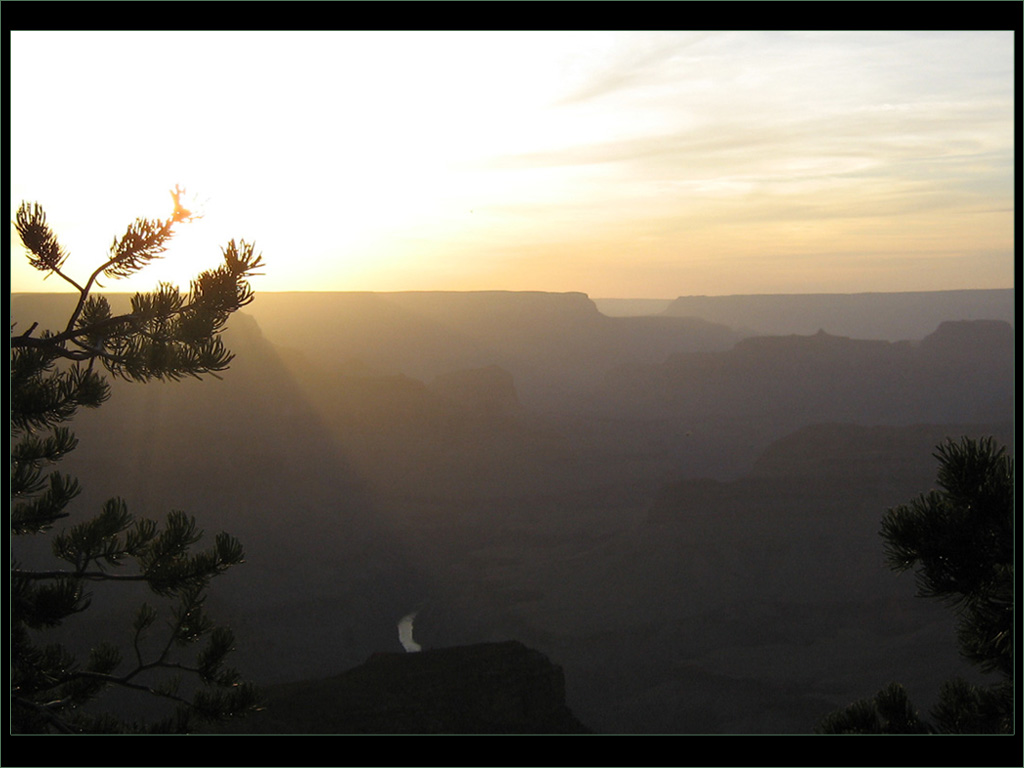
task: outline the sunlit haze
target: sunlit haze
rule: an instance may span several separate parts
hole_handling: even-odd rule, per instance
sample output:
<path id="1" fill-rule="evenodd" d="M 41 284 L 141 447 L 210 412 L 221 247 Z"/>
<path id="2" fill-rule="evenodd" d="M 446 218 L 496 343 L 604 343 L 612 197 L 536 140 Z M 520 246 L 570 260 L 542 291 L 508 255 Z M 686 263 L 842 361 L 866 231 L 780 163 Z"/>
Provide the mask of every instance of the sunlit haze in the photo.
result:
<path id="1" fill-rule="evenodd" d="M 30 31 L 9 31 L 11 502 L 11 636 L 11 732 L 81 733 L 170 729 L 208 735 L 611 734 L 743 735 L 1013 733 L 1017 695 L 1013 638 L 1019 325 L 1016 304 L 1019 26 L 986 25 L 996 3 L 972 4 L 970 22 L 989 31 L 952 31 L 938 4 L 916 4 L 941 31 Z M 166 228 L 131 227 L 141 218 L 176 224 L 168 249 L 150 264 L 124 233 L 164 245 Z M 946 766 L 952 741 L 914 742 L 921 765 Z M 388 19 L 444 19 L 443 7 L 394 5 Z M 989 766 L 1021 765 L 1009 741 L 985 742 Z M 850 26 L 867 19 L 867 5 L 822 5 Z M 68 257 L 55 248 L 26 204 L 39 204 Z M 138 274 L 85 284 L 107 262 Z M 222 19 L 197 3 L 164 19 Z M 755 4 L 718 3 L 739 24 Z M 303 4 L 275 16 L 312 24 Z M 676 17 L 690 16 L 701 5 L 661 4 Z M 238 20 L 252 23 L 259 6 L 236 4 Z M 609 741 L 590 742 L 603 765 Z M 35 248 L 34 270 L 17 231 Z M 787 5 L 758 3 L 777 18 Z"/>
<path id="2" fill-rule="evenodd" d="M 165 258 L 134 281 L 104 283 L 109 290 L 138 290 L 165 279 L 186 287 L 190 276 L 217 262 L 220 246 L 232 238 L 254 241 L 268 265 L 253 287 L 258 291 L 325 290 L 513 290 L 582 291 L 593 297 L 670 297 L 701 294 L 845 292 L 1004 288 L 1013 286 L 1014 41 L 1012 32 L 18 32 L 11 34 L 11 219 L 20 201 L 40 202 L 71 255 L 66 271 L 83 280 L 132 218 L 170 215 L 173 185 L 184 186 L 204 217 L 184 228 Z M 12 292 L 68 289 L 26 266 L 12 229 Z"/>

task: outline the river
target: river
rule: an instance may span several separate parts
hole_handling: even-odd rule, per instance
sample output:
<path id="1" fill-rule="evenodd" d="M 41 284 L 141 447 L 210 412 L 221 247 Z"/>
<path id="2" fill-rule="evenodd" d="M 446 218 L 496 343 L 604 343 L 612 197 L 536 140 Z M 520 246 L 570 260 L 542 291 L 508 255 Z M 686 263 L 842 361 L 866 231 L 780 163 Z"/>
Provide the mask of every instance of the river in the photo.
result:
<path id="1" fill-rule="evenodd" d="M 418 613 L 414 611 L 401 619 L 398 624 L 398 630 L 400 643 L 407 652 L 417 652 L 421 650 L 421 646 L 413 640 L 413 621 Z"/>

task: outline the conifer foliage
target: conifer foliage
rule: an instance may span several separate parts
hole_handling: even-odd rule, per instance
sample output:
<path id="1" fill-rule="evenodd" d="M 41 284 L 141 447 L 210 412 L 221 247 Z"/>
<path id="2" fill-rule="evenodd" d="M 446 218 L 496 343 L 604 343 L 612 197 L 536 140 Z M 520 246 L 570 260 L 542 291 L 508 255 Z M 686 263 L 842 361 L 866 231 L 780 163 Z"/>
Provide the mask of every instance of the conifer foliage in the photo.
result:
<path id="1" fill-rule="evenodd" d="M 198 723 L 242 715 L 258 704 L 257 690 L 224 663 L 235 642 L 230 629 L 215 626 L 203 608 L 210 579 L 244 561 L 242 544 L 224 532 L 198 550 L 203 534 L 193 517 L 172 510 L 161 523 L 133 516 L 122 498 L 109 499 L 96 515 L 56 532 L 58 523 L 71 523 L 70 505 L 82 488 L 77 480 L 52 467 L 79 445 L 67 424 L 81 408 L 98 408 L 111 394 L 104 373 L 133 382 L 218 376 L 233 360 L 220 335 L 231 313 L 253 301 L 249 280 L 263 264 L 251 243 L 231 241 L 223 250 L 223 263 L 195 277 L 187 293 L 168 283 L 132 297 L 129 311 L 115 315 L 106 297 L 93 293 L 100 280 L 132 276 L 164 253 L 177 227 L 196 218 L 182 203 L 183 189 L 174 188 L 172 214 L 166 219 L 137 219 L 113 243 L 105 259 L 82 284 L 65 273 L 66 252 L 51 229 L 39 204 L 22 203 L 14 223 L 32 266 L 75 287 L 78 300 L 63 328 L 39 330 L 37 322 L 23 330 L 12 324 L 10 359 L 11 456 L 11 726 L 15 732 L 85 733 L 108 732 L 190 732 Z M 79 659 L 61 643 L 47 642 L 47 630 L 70 623 L 90 606 L 90 590 L 102 584 L 110 590 L 145 584 L 161 609 L 143 602 L 123 635 L 128 652 L 107 643 L 94 644 L 86 659 Z M 102 711 L 100 695 L 132 690 L 167 705 L 156 719 L 144 722 Z M 18 543 L 52 533 L 53 568 L 30 567 L 19 562 Z"/>
<path id="2" fill-rule="evenodd" d="M 953 607 L 957 618 L 956 636 L 961 655 L 983 672 L 998 674 L 998 682 L 988 686 L 973 685 L 958 676 L 943 684 L 938 702 L 931 712 L 933 724 L 919 720 L 900 685 L 892 683 L 874 698 L 860 701 L 827 716 L 818 730 L 827 733 L 1011 733 L 1013 728 L 1014 620 L 1014 461 L 991 438 L 973 439 L 965 437 L 958 441 L 948 440 L 938 446 L 934 455 L 939 462 L 937 489 L 887 511 L 880 525 L 888 564 L 895 572 L 915 571 L 918 596 L 938 599 Z"/>

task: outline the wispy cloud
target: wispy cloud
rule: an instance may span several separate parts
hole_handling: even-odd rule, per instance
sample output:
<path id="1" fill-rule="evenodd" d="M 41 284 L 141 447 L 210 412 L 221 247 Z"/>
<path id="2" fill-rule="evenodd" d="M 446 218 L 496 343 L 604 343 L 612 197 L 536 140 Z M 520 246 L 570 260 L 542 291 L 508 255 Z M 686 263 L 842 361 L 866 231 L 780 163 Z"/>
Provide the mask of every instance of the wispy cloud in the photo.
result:
<path id="1" fill-rule="evenodd" d="M 427 287 L 432 275 L 477 274 L 502 288 L 517 264 L 545 264 L 558 281 L 534 270 L 532 287 L 607 292 L 627 275 L 658 274 L 651 290 L 665 290 L 671 263 L 692 287 L 702 264 L 724 285 L 731 262 L 748 281 L 757 279 L 748 254 L 883 253 L 961 249 L 964 281 L 1003 283 L 1012 277 L 1014 138 L 1014 36 L 1007 32 L 699 32 L 377 33 L 52 33 L 63 58 L 38 62 L 32 53 L 49 33 L 32 33 L 33 46 L 13 40 L 13 70 L 33 76 L 12 78 L 12 191 L 75 208 L 88 198 L 101 210 L 82 211 L 84 226 L 135 207 L 140 190 L 184 182 L 231 210 L 227 221 L 271 247 L 303 254 L 279 272 L 294 289 L 337 270 L 341 286 L 355 274 L 377 276 L 367 287 L 385 286 L 398 275 L 406 286 Z M 159 120 L 129 125 L 115 117 L 126 95 L 180 77 Z M 823 257 L 816 271 L 854 289 L 865 288 Z M 55 99 L 73 112 L 73 122 L 35 120 Z M 1002 247 L 1006 265 L 987 257 L 985 277 L 969 253 L 998 253 Z M 329 221 L 328 238 L 294 222 Z M 923 276 L 906 270 L 899 288 L 912 289 Z M 616 267 L 615 252 L 630 254 Z"/>

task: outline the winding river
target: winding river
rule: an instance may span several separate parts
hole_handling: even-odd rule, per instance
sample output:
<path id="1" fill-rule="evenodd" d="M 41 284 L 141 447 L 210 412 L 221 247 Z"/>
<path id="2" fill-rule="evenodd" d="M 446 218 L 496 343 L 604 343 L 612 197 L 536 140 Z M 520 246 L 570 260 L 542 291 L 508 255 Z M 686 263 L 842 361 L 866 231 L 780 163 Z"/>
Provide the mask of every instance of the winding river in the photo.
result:
<path id="1" fill-rule="evenodd" d="M 413 621 L 418 612 L 414 611 L 401 619 L 398 624 L 398 630 L 400 643 L 407 652 L 417 652 L 421 650 L 421 646 L 413 640 Z"/>

